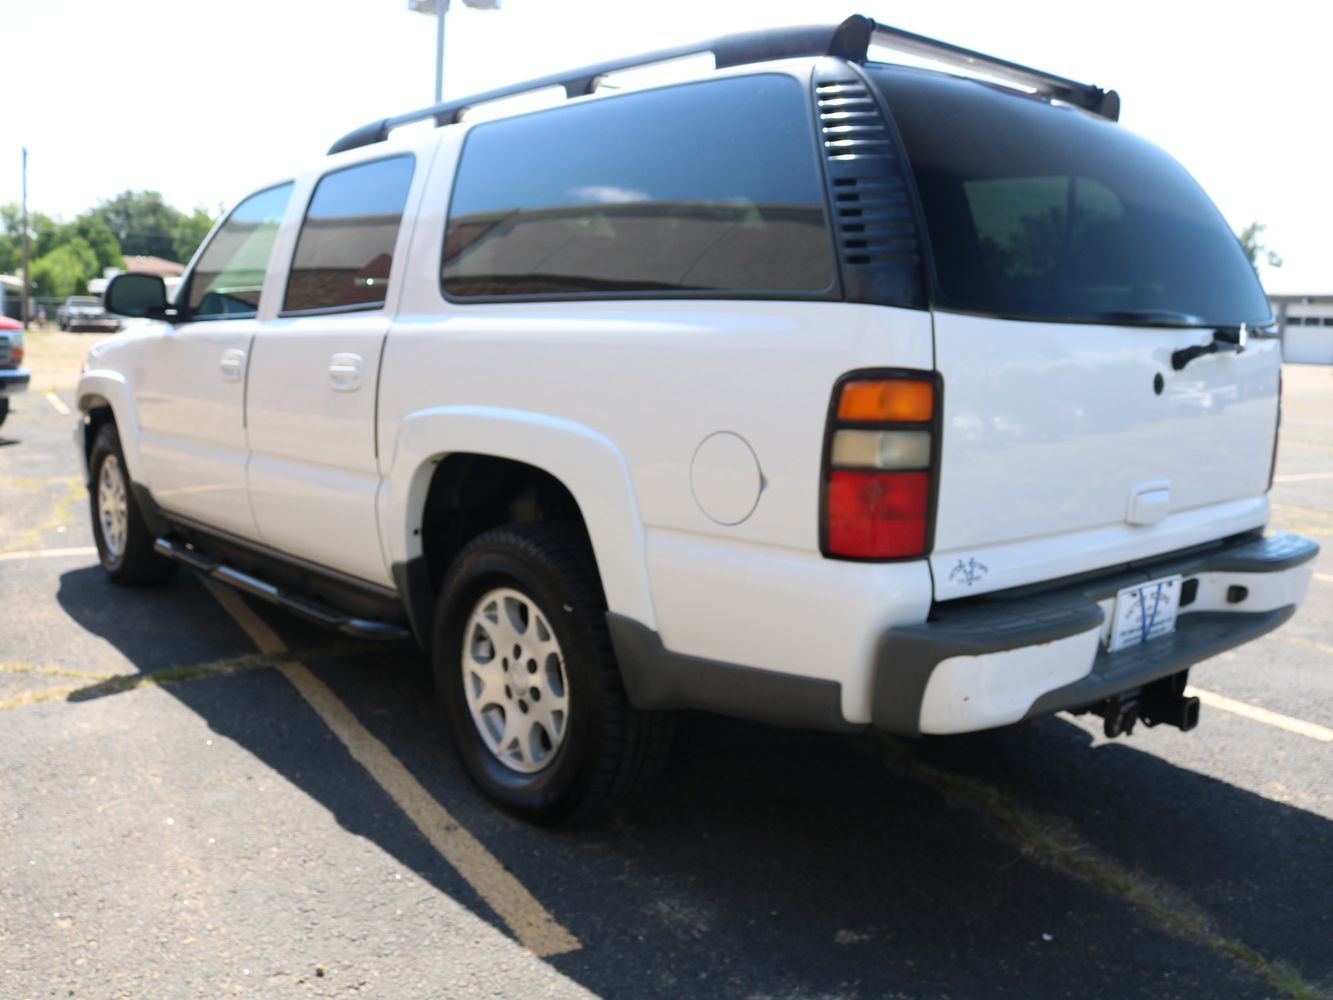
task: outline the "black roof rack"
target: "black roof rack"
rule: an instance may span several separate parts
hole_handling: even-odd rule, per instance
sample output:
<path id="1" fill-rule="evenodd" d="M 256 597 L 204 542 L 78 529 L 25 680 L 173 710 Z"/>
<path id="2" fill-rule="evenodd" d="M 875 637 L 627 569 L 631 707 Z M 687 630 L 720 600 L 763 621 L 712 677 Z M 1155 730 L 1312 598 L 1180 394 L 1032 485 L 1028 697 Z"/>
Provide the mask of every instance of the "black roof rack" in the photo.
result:
<path id="1" fill-rule="evenodd" d="M 341 137 L 328 151 L 332 154 L 384 141 L 393 128 L 433 118 L 438 126 L 455 123 L 465 110 L 480 104 L 547 88 L 562 87 L 569 99 L 593 93 L 602 76 L 657 63 L 711 52 L 718 69 L 784 58 L 832 56 L 864 63 L 871 43 L 1020 84 L 1037 92 L 1095 112 L 1114 121 L 1119 115 L 1119 98 L 1117 93 L 881 24 L 857 14 L 837 25 L 798 26 L 738 33 L 559 73 L 368 123 Z"/>

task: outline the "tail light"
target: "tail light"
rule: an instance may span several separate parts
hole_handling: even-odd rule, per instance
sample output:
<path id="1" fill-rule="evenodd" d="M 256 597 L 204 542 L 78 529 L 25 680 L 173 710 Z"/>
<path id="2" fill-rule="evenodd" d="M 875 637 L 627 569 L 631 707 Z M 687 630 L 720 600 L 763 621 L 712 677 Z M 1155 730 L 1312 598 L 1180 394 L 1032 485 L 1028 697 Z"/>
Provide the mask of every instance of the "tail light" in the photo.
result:
<path id="1" fill-rule="evenodd" d="M 821 550 L 826 556 L 845 559 L 882 560 L 919 558 L 930 551 L 937 480 L 942 383 L 935 373 L 896 371 L 862 371 L 845 375 L 835 387 L 826 430 L 821 513 Z"/>
<path id="2" fill-rule="evenodd" d="M 10 348 L 9 353 L 8 361 L 0 365 L 0 367 L 9 368 L 16 368 L 21 365 L 24 355 L 24 347 L 16 345 Z"/>

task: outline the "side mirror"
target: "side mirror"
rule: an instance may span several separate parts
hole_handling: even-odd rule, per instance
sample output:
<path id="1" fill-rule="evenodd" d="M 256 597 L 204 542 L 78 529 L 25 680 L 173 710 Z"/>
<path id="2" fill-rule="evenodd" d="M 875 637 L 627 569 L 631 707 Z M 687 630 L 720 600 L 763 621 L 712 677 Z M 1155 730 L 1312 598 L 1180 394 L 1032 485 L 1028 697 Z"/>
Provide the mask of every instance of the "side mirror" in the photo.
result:
<path id="1" fill-rule="evenodd" d="M 167 299 L 165 282 L 158 276 L 136 273 L 126 273 L 115 276 L 108 285 L 104 294 L 104 306 L 108 312 L 128 317 L 159 319 L 168 318 L 169 306 Z"/>

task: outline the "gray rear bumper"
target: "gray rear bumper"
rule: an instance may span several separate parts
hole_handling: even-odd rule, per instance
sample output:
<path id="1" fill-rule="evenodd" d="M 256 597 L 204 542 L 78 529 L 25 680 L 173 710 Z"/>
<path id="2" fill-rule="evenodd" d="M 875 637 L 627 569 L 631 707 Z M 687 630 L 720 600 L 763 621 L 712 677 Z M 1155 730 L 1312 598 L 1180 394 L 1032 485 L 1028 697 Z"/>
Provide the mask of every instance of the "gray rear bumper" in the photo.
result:
<path id="1" fill-rule="evenodd" d="M 1004 592 L 972 600 L 936 605 L 927 623 L 889 628 L 879 646 L 875 670 L 872 717 L 875 727 L 906 735 L 986 729 L 1062 710 L 1087 708 L 1115 695 L 1187 669 L 1195 663 L 1264 634 L 1287 621 L 1305 595 L 1318 545 L 1298 535 L 1276 535 L 1263 538 L 1246 537 L 1217 547 L 1153 561 L 1049 590 Z M 1193 600 L 1182 603 L 1175 633 L 1111 654 L 1101 642 L 1109 602 L 1125 587 L 1176 574 L 1195 582 Z"/>

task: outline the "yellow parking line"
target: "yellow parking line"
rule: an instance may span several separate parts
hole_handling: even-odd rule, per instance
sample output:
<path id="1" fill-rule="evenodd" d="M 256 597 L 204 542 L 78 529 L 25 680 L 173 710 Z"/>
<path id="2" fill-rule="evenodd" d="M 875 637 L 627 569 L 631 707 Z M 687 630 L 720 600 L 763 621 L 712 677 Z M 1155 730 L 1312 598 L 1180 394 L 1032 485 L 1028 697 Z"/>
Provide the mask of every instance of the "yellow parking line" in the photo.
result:
<path id="1" fill-rule="evenodd" d="M 284 661 L 276 666 L 356 759 L 407 815 L 439 853 L 497 913 L 521 944 L 538 956 L 547 957 L 581 949 L 581 942 L 552 916 L 511 873 L 428 792 L 407 769 L 304 664 Z M 286 652 L 285 643 L 236 592 L 207 578 L 204 582 L 212 594 L 262 652 L 269 655 Z"/>
<path id="2" fill-rule="evenodd" d="M 1274 483 L 1280 483 L 1311 481 L 1329 479 L 1333 479 L 1333 472 L 1324 472 L 1320 473 L 1296 474 L 1278 475 L 1274 477 Z"/>
<path id="3" fill-rule="evenodd" d="M 1315 572 L 1313 576 L 1315 580 L 1326 583 L 1333 583 L 1333 575 Z"/>
<path id="4" fill-rule="evenodd" d="M 1298 636 L 1280 632 L 1267 637 L 1269 639 L 1314 650 L 1329 655 L 1333 655 L 1333 646 Z"/>
<path id="5" fill-rule="evenodd" d="M 54 391 L 49 391 L 45 393 L 45 397 L 54 409 L 62 416 L 71 416 L 72 412 L 68 406 L 59 397 Z"/>
<path id="6" fill-rule="evenodd" d="M 36 559 L 71 557 L 83 557 L 97 555 L 97 550 L 95 546 L 85 546 L 81 547 L 58 548 L 4 553 L 0 553 L 0 561 L 14 561 Z"/>
<path id="7" fill-rule="evenodd" d="M 1333 729 L 1308 722 L 1211 692 L 1188 686 L 1184 692 L 1186 696 L 1197 696 L 1204 705 L 1322 742 L 1333 742 Z"/>

